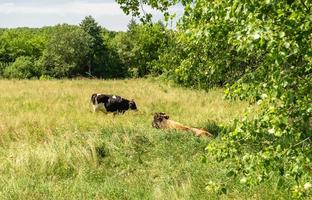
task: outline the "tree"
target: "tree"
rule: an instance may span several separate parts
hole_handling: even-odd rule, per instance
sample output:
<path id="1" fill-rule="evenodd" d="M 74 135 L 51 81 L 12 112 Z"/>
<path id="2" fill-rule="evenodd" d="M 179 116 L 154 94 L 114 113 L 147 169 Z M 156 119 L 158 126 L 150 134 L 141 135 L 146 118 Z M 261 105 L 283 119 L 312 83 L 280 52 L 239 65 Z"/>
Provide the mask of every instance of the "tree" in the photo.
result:
<path id="1" fill-rule="evenodd" d="M 43 74 L 58 78 L 65 77 L 70 77 L 81 74 L 84 70 L 84 58 L 88 55 L 90 47 L 88 41 L 90 40 L 90 36 L 84 32 L 81 28 L 74 26 L 64 24 L 62 25 L 57 25 L 54 29 L 50 39 L 44 52 L 38 63 L 38 64 L 43 70 Z"/>
<path id="2" fill-rule="evenodd" d="M 144 22 L 151 22 L 152 16 L 151 12 L 146 12 L 144 9 L 144 5 L 148 5 L 154 9 L 162 12 L 166 18 L 167 19 L 169 19 L 170 14 L 168 10 L 171 6 L 181 3 L 184 5 L 188 4 L 194 1 L 195 0 L 116 0 L 117 3 L 119 3 L 124 12 L 128 15 L 130 14 L 133 16 L 140 17 L 141 21 Z"/>
<path id="3" fill-rule="evenodd" d="M 84 20 L 80 23 L 80 27 L 90 36 L 88 41 L 89 45 L 90 48 L 86 58 L 87 58 L 85 62 L 87 63 L 89 76 L 92 72 L 96 75 L 108 76 L 105 72 L 105 67 L 109 67 L 105 64 L 107 57 L 106 53 L 106 48 L 102 37 L 101 34 L 102 29 L 100 27 L 92 16 L 88 16 L 84 18 Z"/>
<path id="4" fill-rule="evenodd" d="M 138 27 L 138 23 L 134 20 L 136 19 L 132 18 L 131 19 L 127 26 L 128 31 L 133 30 L 137 25 Z"/>
<path id="5" fill-rule="evenodd" d="M 29 56 L 35 58 L 39 58 L 42 54 L 46 41 L 44 36 L 39 29 L 23 28 L 18 28 L 14 29 L 8 29 L 4 30 L 0 37 L 0 62 L 11 63 L 9 62 L 14 62 L 17 57 L 21 56 Z"/>
<path id="6" fill-rule="evenodd" d="M 118 34 L 114 40 L 120 57 L 125 66 L 131 71 L 132 75 L 142 77 L 149 74 L 153 71 L 153 63 L 158 60 L 159 56 L 168 40 L 168 36 L 164 26 L 160 23 L 152 24 L 138 24 L 131 20 L 127 32 Z"/>
<path id="7" fill-rule="evenodd" d="M 110 78 L 122 78 L 127 76 L 128 75 L 128 71 L 125 64 L 123 63 L 119 54 L 118 53 L 119 50 L 117 46 L 116 39 L 120 33 L 124 33 L 122 32 L 118 32 L 109 31 L 105 29 L 102 29 L 102 37 L 106 46 L 107 53 L 106 56 L 106 60 L 105 64 L 107 65 L 105 72 L 105 77 Z"/>
<path id="8" fill-rule="evenodd" d="M 20 64 L 14 64 L 14 69 L 18 65 L 20 65 L 23 59 L 26 63 L 26 60 L 34 62 L 41 56 L 46 44 L 48 36 L 45 32 L 46 27 L 41 29 L 33 28 L 17 28 L 15 29 L 2 29 L 0 36 L 0 75 L 3 75 L 4 70 L 11 65 L 16 62 L 19 57 L 23 57 L 16 63 Z M 12 70 L 12 66 L 6 70 L 6 74 L 7 72 Z M 20 73 L 24 71 L 15 69 Z M 19 76 L 15 78 L 22 78 L 22 76 Z M 24 78 L 29 77 L 26 74 Z M 35 67 L 34 63 L 31 67 Z M 33 69 L 35 71 L 39 69 Z"/>

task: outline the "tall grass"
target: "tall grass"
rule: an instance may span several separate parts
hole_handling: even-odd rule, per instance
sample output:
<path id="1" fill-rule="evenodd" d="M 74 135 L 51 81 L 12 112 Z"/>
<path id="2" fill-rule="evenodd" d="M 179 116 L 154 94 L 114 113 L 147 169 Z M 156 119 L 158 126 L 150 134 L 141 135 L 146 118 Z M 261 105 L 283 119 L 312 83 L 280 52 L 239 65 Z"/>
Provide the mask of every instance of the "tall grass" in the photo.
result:
<path id="1" fill-rule="evenodd" d="M 212 121 L 216 126 L 228 125 L 236 118 L 242 115 L 247 104 L 243 102 L 228 102 L 222 99 L 222 89 L 216 89 L 208 92 L 172 87 L 151 80 L 141 79 L 135 80 L 112 80 L 108 81 L 96 80 L 49 80 L 45 81 L 33 80 L 10 81 L 6 80 L 0 80 L 0 199 L 182 199 L 247 198 L 262 198 L 250 192 L 241 193 L 244 189 L 233 186 L 233 190 L 226 195 L 209 193 L 205 188 L 208 180 L 223 179 L 224 175 L 221 164 L 206 158 L 205 148 L 210 140 L 202 138 L 197 138 L 188 133 L 153 129 L 151 123 L 154 112 L 166 112 L 173 119 L 192 126 L 209 128 Z M 89 100 L 92 93 L 105 93 L 116 94 L 136 101 L 139 112 L 128 111 L 123 115 L 116 115 L 91 112 Z"/>

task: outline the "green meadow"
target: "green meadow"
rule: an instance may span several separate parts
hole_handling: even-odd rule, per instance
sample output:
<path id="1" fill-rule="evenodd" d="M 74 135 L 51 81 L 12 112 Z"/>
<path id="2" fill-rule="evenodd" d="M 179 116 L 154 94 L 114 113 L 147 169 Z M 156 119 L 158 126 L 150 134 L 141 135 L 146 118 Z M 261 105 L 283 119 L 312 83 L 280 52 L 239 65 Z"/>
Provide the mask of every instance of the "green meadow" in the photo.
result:
<path id="1" fill-rule="evenodd" d="M 286 198 L 284 194 L 274 190 L 269 183 L 265 183 L 252 189 L 243 188 L 226 177 L 223 168 L 224 164 L 207 157 L 205 149 L 208 143 L 218 140 L 218 136 L 222 127 L 229 126 L 237 118 L 242 116 L 247 106 L 246 102 L 230 102 L 223 99 L 223 89 L 213 89 L 208 92 L 175 87 L 167 85 L 152 79 L 131 79 L 124 80 L 0 80 L 0 199 L 162 199 L 267 199 Z M 117 115 L 100 113 L 92 113 L 89 101 L 92 93 L 101 93 L 116 94 L 136 101 L 139 111 L 128 111 L 123 115 Z M 206 128 L 215 135 L 215 139 L 198 138 L 187 132 L 154 129 L 151 125 L 154 112 L 166 112 L 172 119 L 191 126 Z M 206 189 L 208 181 L 225 182 L 232 187 L 226 194 L 212 192 Z"/>

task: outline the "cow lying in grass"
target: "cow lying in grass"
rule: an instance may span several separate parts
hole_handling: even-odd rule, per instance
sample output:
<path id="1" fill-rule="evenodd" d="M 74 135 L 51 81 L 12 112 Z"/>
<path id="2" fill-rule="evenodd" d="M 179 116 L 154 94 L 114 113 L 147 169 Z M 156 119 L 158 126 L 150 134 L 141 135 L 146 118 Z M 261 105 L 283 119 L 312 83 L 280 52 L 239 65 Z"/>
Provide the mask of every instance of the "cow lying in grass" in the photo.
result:
<path id="1" fill-rule="evenodd" d="M 169 119 L 169 116 L 164 113 L 156 113 L 154 114 L 154 118 L 152 124 L 152 125 L 154 128 L 163 129 L 173 129 L 187 131 L 193 132 L 195 135 L 196 136 L 200 136 L 213 137 L 212 134 L 203 129 L 198 128 L 194 128 L 187 126 L 175 121 Z"/>
<path id="2" fill-rule="evenodd" d="M 114 95 L 102 94 L 92 94 L 91 99 L 91 103 L 93 106 L 93 111 L 95 112 L 99 111 L 108 112 L 119 113 L 123 113 L 127 110 L 131 109 L 132 110 L 137 110 L 136 104 L 133 99 L 132 101 L 123 98 L 119 96 Z"/>

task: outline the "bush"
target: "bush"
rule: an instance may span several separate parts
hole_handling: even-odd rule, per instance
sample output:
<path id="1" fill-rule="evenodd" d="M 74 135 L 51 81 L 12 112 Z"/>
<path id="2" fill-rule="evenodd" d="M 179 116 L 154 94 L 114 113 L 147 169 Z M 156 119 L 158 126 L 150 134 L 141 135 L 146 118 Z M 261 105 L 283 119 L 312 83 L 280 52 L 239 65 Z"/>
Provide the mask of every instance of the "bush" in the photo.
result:
<path id="1" fill-rule="evenodd" d="M 40 72 L 37 66 L 36 65 L 35 66 L 31 57 L 23 56 L 16 58 L 15 62 L 10 65 L 4 69 L 4 74 L 3 72 L 4 77 L 8 78 L 27 79 L 37 77 L 39 76 Z"/>
<path id="2" fill-rule="evenodd" d="M 46 75 L 41 75 L 39 78 L 39 80 L 52 80 L 53 78 L 53 77 Z"/>
<path id="3" fill-rule="evenodd" d="M 3 77 L 3 75 L 5 68 L 7 68 L 10 64 L 4 62 L 0 62 L 0 77 Z"/>

